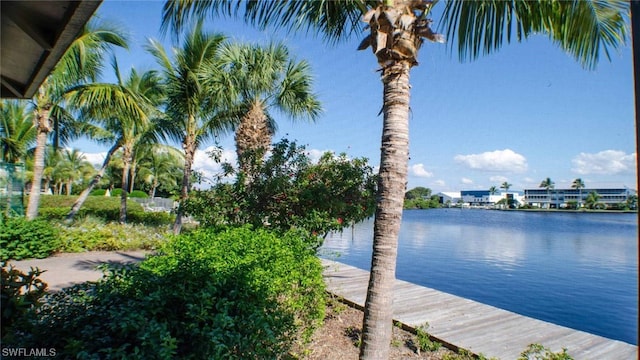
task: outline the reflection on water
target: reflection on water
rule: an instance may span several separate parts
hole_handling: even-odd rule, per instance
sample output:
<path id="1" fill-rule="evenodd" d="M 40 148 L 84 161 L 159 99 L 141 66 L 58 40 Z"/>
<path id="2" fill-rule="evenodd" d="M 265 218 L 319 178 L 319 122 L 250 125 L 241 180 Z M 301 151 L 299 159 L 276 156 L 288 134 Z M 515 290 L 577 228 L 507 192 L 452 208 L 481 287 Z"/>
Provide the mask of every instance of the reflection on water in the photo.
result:
<path id="1" fill-rule="evenodd" d="M 484 210 L 439 209 L 405 212 L 400 234 L 397 271 L 398 278 L 458 295 L 533 317 L 635 344 L 637 343 L 638 293 L 638 227 L 636 214 L 597 214 L 510 212 Z M 369 220 L 341 234 L 332 234 L 326 240 L 322 250 L 329 257 L 339 253 L 337 260 L 366 269 L 370 266 L 373 221 Z"/>

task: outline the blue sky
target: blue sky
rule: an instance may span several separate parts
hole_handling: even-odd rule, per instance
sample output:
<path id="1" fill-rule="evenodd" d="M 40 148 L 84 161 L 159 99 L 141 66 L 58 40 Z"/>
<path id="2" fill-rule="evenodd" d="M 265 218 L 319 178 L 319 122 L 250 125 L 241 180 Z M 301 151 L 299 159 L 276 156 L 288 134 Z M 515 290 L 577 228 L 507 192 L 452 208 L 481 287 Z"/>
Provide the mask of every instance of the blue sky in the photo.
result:
<path id="1" fill-rule="evenodd" d="M 507 45 L 498 52 L 475 61 L 462 63 L 444 44 L 424 43 L 418 59 L 420 64 L 411 71 L 410 159 L 408 188 L 422 186 L 431 188 L 433 192 L 484 189 L 509 181 L 513 190 L 537 188 L 543 179 L 550 177 L 558 187 L 569 187 L 574 178 L 582 178 L 587 187 L 636 187 L 634 110 L 632 59 L 630 43 L 612 54 L 609 62 L 604 56 L 595 71 L 586 70 L 541 35 L 524 42 Z M 257 43 L 282 40 L 297 59 L 306 59 L 311 64 L 315 80 L 314 87 L 323 105 L 324 113 L 316 123 L 292 122 L 289 118 L 276 116 L 279 128 L 275 140 L 285 137 L 303 144 L 314 156 L 323 151 L 345 152 L 351 157 L 367 157 L 371 165 L 378 166 L 382 117 L 377 115 L 381 107 L 382 87 L 375 58 L 370 50 L 356 51 L 361 37 L 355 36 L 336 45 L 329 45 L 312 35 L 256 30 L 238 20 L 218 19 L 207 21 L 207 29 L 224 33 L 233 40 Z M 160 36 L 159 29 L 163 1 L 126 1 L 105 0 L 96 13 L 101 19 L 118 24 L 131 34 L 131 50 L 116 52 L 123 74 L 131 67 L 141 70 L 157 68 L 153 58 L 142 49 L 148 38 L 162 39 L 168 49 L 172 38 Z M 220 170 L 206 155 L 206 148 L 214 144 L 205 144 L 197 155 L 194 167 L 209 176 Z M 73 145 L 86 153 L 91 161 L 101 161 L 105 149 L 82 139 Z M 228 159 L 234 161 L 233 134 L 219 140 Z M 105 81 L 113 81 L 110 69 L 105 69 Z"/>

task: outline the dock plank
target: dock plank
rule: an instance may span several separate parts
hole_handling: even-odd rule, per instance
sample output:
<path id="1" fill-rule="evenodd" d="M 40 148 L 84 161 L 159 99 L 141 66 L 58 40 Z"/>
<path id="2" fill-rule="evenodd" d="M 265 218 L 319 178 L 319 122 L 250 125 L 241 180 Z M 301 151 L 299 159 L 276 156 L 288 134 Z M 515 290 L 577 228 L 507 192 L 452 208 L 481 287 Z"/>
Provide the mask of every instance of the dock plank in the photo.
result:
<path id="1" fill-rule="evenodd" d="M 637 346 L 626 343 L 524 316 L 488 305 L 397 279 L 394 288 L 394 319 L 410 327 L 416 327 L 429 323 L 428 333 L 444 342 L 489 357 L 493 357 L 504 360 L 515 359 L 532 343 L 540 344 L 557 353 L 565 348 L 575 360 L 633 360 L 638 358 Z M 327 290 L 333 294 L 359 306 L 364 306 L 369 276 L 367 271 L 334 261 L 322 259 Z"/>

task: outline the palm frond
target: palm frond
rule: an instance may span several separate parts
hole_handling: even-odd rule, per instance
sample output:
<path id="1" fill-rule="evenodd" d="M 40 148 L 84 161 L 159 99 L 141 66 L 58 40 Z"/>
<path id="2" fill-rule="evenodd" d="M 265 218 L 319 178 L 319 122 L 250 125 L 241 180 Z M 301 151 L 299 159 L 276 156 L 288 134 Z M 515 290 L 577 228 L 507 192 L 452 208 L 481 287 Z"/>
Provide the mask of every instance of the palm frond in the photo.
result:
<path id="1" fill-rule="evenodd" d="M 517 41 L 521 41 L 535 34 L 544 34 L 579 61 L 585 68 L 592 69 L 596 66 L 602 51 L 609 58 L 610 50 L 625 42 L 627 32 L 624 18 L 628 12 L 628 2 L 621 0 L 577 0 L 573 1 L 547 0 L 530 1 L 512 0 L 463 1 L 448 0 L 443 13 L 441 24 L 446 30 L 448 39 L 457 38 L 457 42 L 451 42 L 451 48 L 457 47 L 460 60 L 473 60 L 483 54 L 487 54 L 497 51 L 503 45 L 511 42 L 514 37 Z"/>
<path id="2" fill-rule="evenodd" d="M 179 32 L 187 26 L 194 19 L 202 19 L 219 15 L 243 17 L 245 21 L 263 29 L 269 26 L 286 29 L 287 31 L 302 30 L 308 33 L 321 34 L 329 43 L 334 43 L 362 30 L 365 25 L 359 20 L 368 8 L 374 7 L 381 1 L 375 0 L 305 0 L 299 1 L 277 0 L 273 1 L 253 0 L 244 1 L 222 0 L 169 0 L 164 5 L 161 29 L 165 32 L 170 29 Z"/>

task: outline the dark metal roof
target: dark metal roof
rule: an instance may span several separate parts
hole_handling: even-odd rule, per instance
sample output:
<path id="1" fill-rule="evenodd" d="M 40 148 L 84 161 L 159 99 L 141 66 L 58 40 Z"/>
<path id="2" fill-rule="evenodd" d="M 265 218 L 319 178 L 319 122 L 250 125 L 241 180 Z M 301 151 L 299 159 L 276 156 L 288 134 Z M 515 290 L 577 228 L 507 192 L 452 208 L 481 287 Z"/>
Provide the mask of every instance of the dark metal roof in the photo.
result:
<path id="1" fill-rule="evenodd" d="M 101 0 L 82 0 L 78 1 L 62 0 L 40 1 L 11 1 L 1 0 L 0 5 L 0 32 L 1 36 L 0 53 L 0 69 L 1 89 L 0 98 L 31 98 L 84 26 L 101 3 Z"/>

